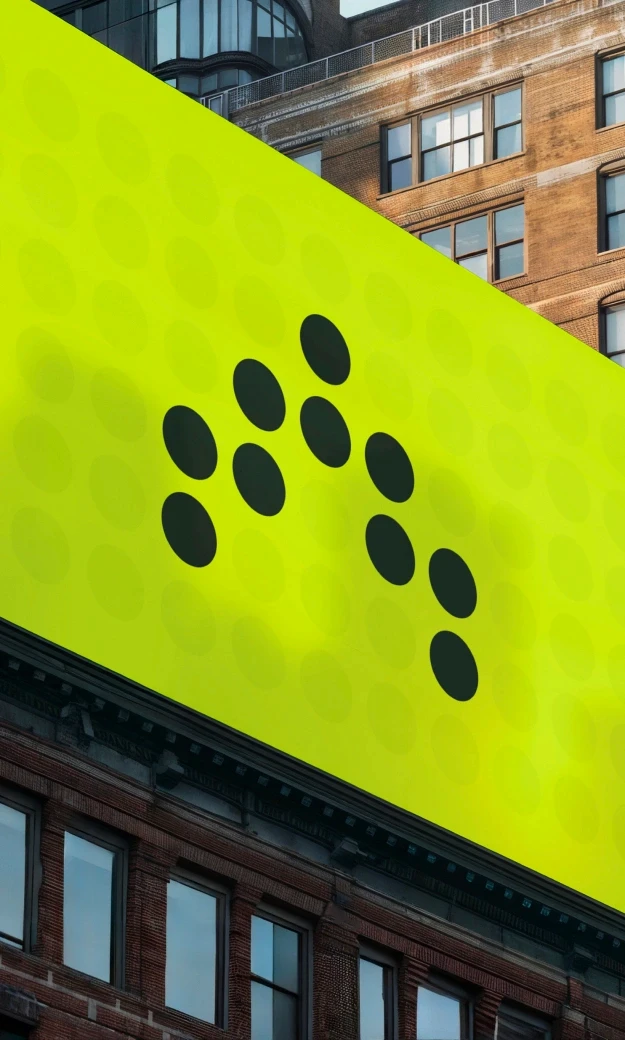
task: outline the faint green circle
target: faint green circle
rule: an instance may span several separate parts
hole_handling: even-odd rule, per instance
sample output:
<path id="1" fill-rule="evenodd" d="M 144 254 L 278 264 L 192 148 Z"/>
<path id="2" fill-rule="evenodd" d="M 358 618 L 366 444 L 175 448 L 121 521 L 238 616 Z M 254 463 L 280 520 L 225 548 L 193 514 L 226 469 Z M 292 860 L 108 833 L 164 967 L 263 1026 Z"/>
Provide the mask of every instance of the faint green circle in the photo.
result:
<path id="1" fill-rule="evenodd" d="M 515 746 L 496 746 L 494 753 L 493 772 L 493 783 L 506 807 L 520 815 L 530 815 L 536 811 L 541 801 L 541 786 L 538 773 L 528 756 Z"/>
<path id="2" fill-rule="evenodd" d="M 473 445 L 473 424 L 468 411 L 459 397 L 452 392 L 444 388 L 436 388 L 430 393 L 427 404 L 427 413 L 430 426 L 438 440 L 445 449 L 454 454 L 465 455 L 470 451 Z"/>
<path id="3" fill-rule="evenodd" d="M 520 411 L 528 407 L 531 399 L 531 385 L 526 366 L 512 349 L 502 344 L 490 348 L 486 361 L 486 372 L 490 383 L 496 395 L 503 405 L 513 411 Z"/>
<path id="4" fill-rule="evenodd" d="M 96 415 L 106 430 L 113 436 L 123 441 L 132 442 L 141 438 L 146 431 L 147 419 L 145 404 L 136 386 L 122 371 L 111 368 L 101 370 L 94 375 L 90 387 L 91 399 Z"/>
<path id="5" fill-rule="evenodd" d="M 164 344 L 165 356 L 171 370 L 181 383 L 188 389 L 198 393 L 205 393 L 212 389 L 218 379 L 219 363 L 217 355 L 211 344 L 200 328 L 186 321 L 179 320 L 166 327 L 164 334 Z"/>
<path id="6" fill-rule="evenodd" d="M 105 520 L 113 526 L 123 530 L 136 530 L 142 522 L 145 514 L 146 504 L 143 488 L 133 469 L 122 459 L 115 456 L 100 456 L 92 462 L 89 473 L 89 487 L 94 503 Z"/>
<path id="7" fill-rule="evenodd" d="M 98 200 L 93 211 L 93 217 L 96 233 L 103 248 L 113 261 L 119 265 L 131 269 L 138 269 L 146 264 L 149 251 L 149 238 L 146 224 L 136 209 L 120 197 L 109 196 Z"/>
<path id="8" fill-rule="evenodd" d="M 625 698 L 625 646 L 623 644 L 612 647 L 607 656 L 607 669 L 610 682 L 616 694 L 621 698 Z"/>
<path id="9" fill-rule="evenodd" d="M 38 508 L 28 507 L 20 510 L 15 514 L 11 526 L 12 545 L 17 558 L 26 571 L 35 579 L 44 584 L 56 584 L 63 580 L 69 570 L 70 562 L 70 550 L 68 541 L 58 522 L 49 514 Z"/>
<path id="10" fill-rule="evenodd" d="M 125 356 L 139 354 L 148 344 L 148 321 L 145 311 L 134 294 L 127 286 L 115 281 L 105 281 L 96 285 L 93 294 L 93 313 L 96 324 L 103 338 L 121 354 Z"/>
<path id="11" fill-rule="evenodd" d="M 300 246 L 301 265 L 306 278 L 316 292 L 327 301 L 336 302 L 344 300 L 349 294 L 351 289 L 351 280 L 349 268 L 342 253 L 331 239 L 319 234 L 312 234 L 305 237 Z"/>
<path id="12" fill-rule="evenodd" d="M 608 460 L 621 477 L 625 476 L 625 439 L 623 435 L 625 430 L 625 415 L 610 413 L 603 417 L 601 424 L 601 438 L 604 451 Z"/>
<path id="13" fill-rule="evenodd" d="M 253 529 L 247 529 L 237 533 L 233 541 L 232 552 L 234 566 L 242 586 L 254 597 L 265 602 L 275 602 L 282 595 L 285 585 L 285 569 L 281 554 L 271 540 L 261 532 Z"/>
<path id="14" fill-rule="evenodd" d="M 553 654 L 562 671 L 571 678 L 579 680 L 585 680 L 589 678 L 594 668 L 595 658 L 593 644 L 587 631 L 575 617 L 565 614 L 560 614 L 554 618 L 550 627 L 550 643 Z"/>
<path id="15" fill-rule="evenodd" d="M 452 471 L 444 469 L 434 470 L 430 476 L 427 488 L 428 496 L 432 510 L 442 526 L 450 533 L 457 535 L 465 535 L 471 532 L 475 525 L 476 517 L 476 509 L 469 486 L 464 480 Z"/>
<path id="16" fill-rule="evenodd" d="M 501 582 L 492 589 L 490 602 L 492 618 L 502 637 L 512 646 L 518 649 L 528 649 L 536 639 L 536 620 L 533 608 L 529 599 L 519 587 L 509 582 Z"/>
<path id="17" fill-rule="evenodd" d="M 615 846 L 620 857 L 625 861 L 625 804 L 616 810 L 613 819 L 613 834 Z"/>
<path id="18" fill-rule="evenodd" d="M 494 469 L 502 481 L 510 487 L 516 490 L 524 489 L 530 484 L 533 472 L 533 466 L 531 454 L 524 439 L 514 427 L 502 423 L 491 428 L 488 435 L 488 450 L 491 463 Z"/>
<path id="19" fill-rule="evenodd" d="M 557 510 L 565 519 L 575 522 L 581 522 L 588 517 L 590 510 L 590 496 L 587 483 L 579 469 L 575 464 L 564 458 L 554 458 L 549 461 L 546 472 L 546 483 L 549 494 Z"/>
<path id="20" fill-rule="evenodd" d="M 193 585 L 184 581 L 174 581 L 163 588 L 161 603 L 161 617 L 163 625 L 174 644 L 182 651 L 193 656 L 203 656 L 209 652 L 215 642 L 216 628 L 213 612 L 203 594 Z"/>
<path id="21" fill-rule="evenodd" d="M 314 712 L 327 722 L 338 723 L 346 720 L 352 710 L 352 692 L 348 676 L 335 658 L 324 651 L 312 651 L 303 658 L 300 668 L 300 681 L 303 692 Z"/>
<path id="22" fill-rule="evenodd" d="M 74 371 L 68 354 L 62 343 L 55 337 L 43 329 L 33 326 L 20 333 L 16 345 L 17 361 L 20 372 L 32 391 L 43 400 L 52 403 L 60 403 L 66 401 L 71 395 L 74 384 Z"/>
<path id="23" fill-rule="evenodd" d="M 117 620 L 132 621 L 138 617 L 144 605 L 145 591 L 140 573 L 130 556 L 115 546 L 107 545 L 100 545 L 93 550 L 87 562 L 87 577 L 92 593 L 102 609 Z"/>
<path id="24" fill-rule="evenodd" d="M 102 114 L 96 121 L 95 130 L 96 139 L 102 159 L 109 170 L 126 184 L 135 185 L 145 181 L 150 172 L 151 161 L 149 148 L 145 138 L 140 129 L 123 114 L 110 112 Z"/>
<path id="25" fill-rule="evenodd" d="M 178 211 L 191 222 L 204 226 L 211 224 L 216 217 L 219 207 L 219 194 L 215 180 L 211 175 L 194 157 L 185 155 L 173 155 L 167 165 L 166 177 L 171 198 Z"/>
<path id="26" fill-rule="evenodd" d="M 57 315 L 69 313 L 75 302 L 76 290 L 73 272 L 63 255 L 53 246 L 41 240 L 30 240 L 21 247 L 18 254 L 18 268 L 24 288 L 33 301 L 42 309 Z"/>
<path id="27" fill-rule="evenodd" d="M 65 440 L 55 426 L 45 419 L 35 415 L 20 419 L 13 430 L 13 445 L 17 461 L 23 473 L 40 490 L 58 493 L 66 489 L 72 478 L 72 463 L 71 454 Z"/>
<path id="28" fill-rule="evenodd" d="M 286 238 L 282 223 L 274 208 L 261 196 L 245 195 L 237 200 L 234 210 L 235 225 L 239 236 L 245 248 L 256 261 L 267 264 L 275 264 L 281 261 L 284 255 L 286 246 Z"/>
<path id="29" fill-rule="evenodd" d="M 364 301 L 370 317 L 377 329 L 386 337 L 393 339 L 404 339 L 410 334 L 412 327 L 412 302 L 403 289 L 394 278 L 382 271 L 369 273 L 365 279 L 364 292 Z"/>
<path id="30" fill-rule="evenodd" d="M 595 838 L 599 828 L 600 816 L 600 809 L 590 789 L 574 775 L 567 775 L 559 778 L 554 785 L 554 805 L 556 817 L 565 833 L 575 842 L 581 844 L 587 844 Z"/>
<path id="31" fill-rule="evenodd" d="M 496 502 L 491 507 L 489 519 L 489 529 L 492 542 L 500 556 L 510 565 L 520 568 L 525 568 L 531 565 L 535 556 L 535 542 L 532 529 L 526 518 L 525 514 L 515 507 L 504 502 Z"/>
<path id="32" fill-rule="evenodd" d="M 527 732 L 534 728 L 538 719 L 538 698 L 535 687 L 530 681 L 525 672 L 511 661 L 506 661 L 496 667 L 492 677 L 492 688 L 493 700 L 503 719 L 513 728 L 521 732 Z"/>
<path id="33" fill-rule="evenodd" d="M 625 598 L 623 591 L 625 588 L 625 567 L 616 567 L 607 572 L 606 577 L 606 598 L 609 606 L 615 618 L 620 624 L 625 625 Z"/>
<path id="34" fill-rule="evenodd" d="M 569 692 L 556 697 L 551 705 L 552 724 L 553 730 L 560 745 L 569 757 L 577 761 L 583 761 L 591 757 L 595 750 L 596 740 L 596 728 L 591 713 L 581 701 Z"/>
<path id="35" fill-rule="evenodd" d="M 606 492 L 604 499 L 604 519 L 606 528 L 610 536 L 619 549 L 625 552 L 625 492 L 613 489 Z"/>
<path id="36" fill-rule="evenodd" d="M 348 510 L 340 492 L 330 483 L 320 480 L 314 480 L 305 485 L 301 490 L 300 509 L 306 527 L 311 535 L 322 547 L 331 551 L 338 551 L 346 546 L 351 534 L 351 524 Z"/>
<path id="37" fill-rule="evenodd" d="M 548 562 L 553 580 L 562 594 L 575 601 L 587 600 L 593 590 L 593 580 L 591 567 L 585 552 L 575 540 L 565 535 L 558 535 L 551 539 L 548 545 Z"/>
<path id="38" fill-rule="evenodd" d="M 475 783 L 478 778 L 480 766 L 479 748 L 471 731 L 467 725 L 454 715 L 443 715 L 436 719 L 431 729 L 431 744 L 437 766 L 446 777 L 454 783 L 461 786 L 467 786 Z"/>
<path id="39" fill-rule="evenodd" d="M 610 751 L 613 765 L 616 772 L 623 781 L 625 781 L 625 724 L 618 724 L 612 731 L 610 737 Z"/>
<path id="40" fill-rule="evenodd" d="M 313 564 L 302 573 L 300 581 L 302 602 L 309 617 L 322 632 L 332 636 L 340 635 L 346 630 L 350 619 L 350 600 L 344 586 L 335 573 L 321 564 Z"/>
<path id="41" fill-rule="evenodd" d="M 251 684 L 262 689 L 271 689 L 281 685 L 285 676 L 285 664 L 283 651 L 280 642 L 270 627 L 262 620 L 252 617 L 244 617 L 235 622 L 232 632 L 232 644 L 235 661 L 241 672 Z"/>
<path id="42" fill-rule="evenodd" d="M 236 315 L 241 326 L 250 339 L 264 347 L 272 347 L 281 344 L 285 333 L 285 322 L 282 305 L 270 285 L 253 276 L 244 276 L 234 286 L 234 306 Z"/>
<path id="43" fill-rule="evenodd" d="M 392 419 L 406 420 L 410 416 L 413 406 L 413 396 L 410 377 L 404 366 L 390 354 L 381 351 L 377 351 L 367 356 L 364 365 L 364 374 L 370 396 L 383 414 Z"/>
<path id="44" fill-rule="evenodd" d="M 60 228 L 67 228 L 75 221 L 77 210 L 77 194 L 73 182 L 59 162 L 49 156 L 34 154 L 23 159 L 20 170 L 20 180 L 23 193 L 36 216 L 45 223 Z"/>
<path id="45" fill-rule="evenodd" d="M 548 383 L 545 389 L 545 402 L 547 417 L 554 431 L 565 441 L 574 446 L 578 446 L 585 440 L 588 430 L 588 422 L 586 408 L 581 397 L 573 387 L 561 380 L 553 380 Z"/>
<path id="46" fill-rule="evenodd" d="M 405 755 L 413 749 L 417 735 L 417 722 L 416 713 L 408 698 L 395 686 L 385 683 L 373 685 L 368 693 L 367 708 L 369 724 L 375 738 L 386 750 L 394 754 Z"/>
<path id="47" fill-rule="evenodd" d="M 439 364 L 449 373 L 456 376 L 466 375 L 470 371 L 472 363 L 472 343 L 468 330 L 451 311 L 439 309 L 434 309 L 427 316 L 425 325 L 426 335 L 429 347 Z"/>
<path id="48" fill-rule="evenodd" d="M 184 302 L 197 309 L 206 309 L 214 304 L 219 292 L 217 269 L 207 250 L 193 240 L 185 238 L 176 238 L 165 245 L 165 269 L 173 287 Z"/>
<path id="49" fill-rule="evenodd" d="M 31 118 L 40 131 L 53 140 L 59 142 L 66 142 L 75 137 L 79 130 L 80 122 L 79 109 L 70 90 L 58 75 L 46 69 L 34 69 L 25 76 L 23 87 L 25 106 Z"/>
<path id="50" fill-rule="evenodd" d="M 393 601 L 377 597 L 367 605 L 365 619 L 369 640 L 375 652 L 389 665 L 399 670 L 407 668 L 412 664 L 416 653 L 416 638 L 413 624 L 405 611 Z"/>

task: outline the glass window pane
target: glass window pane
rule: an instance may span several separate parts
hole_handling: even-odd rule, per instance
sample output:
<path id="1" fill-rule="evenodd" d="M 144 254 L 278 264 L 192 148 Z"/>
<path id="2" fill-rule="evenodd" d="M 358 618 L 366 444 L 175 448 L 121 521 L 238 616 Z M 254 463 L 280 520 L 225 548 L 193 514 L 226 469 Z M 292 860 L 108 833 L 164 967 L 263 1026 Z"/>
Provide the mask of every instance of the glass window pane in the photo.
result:
<path id="1" fill-rule="evenodd" d="M 251 993 L 251 1040 L 275 1040 L 273 1029 L 273 990 L 259 983 L 252 982 Z"/>
<path id="2" fill-rule="evenodd" d="M 215 897 L 176 881 L 169 881 L 167 891 L 166 970 L 166 1005 L 209 1023 L 215 1023 L 215 996 L 217 940 L 217 901 Z"/>
<path id="3" fill-rule="evenodd" d="M 298 1032 L 297 1025 L 297 998 L 278 991 L 274 991 L 273 998 L 273 1033 L 270 1040 L 296 1040 Z"/>
<path id="4" fill-rule="evenodd" d="M 299 956 L 300 936 L 298 932 L 274 924 L 273 980 L 277 985 L 293 993 L 299 993 Z"/>
<path id="5" fill-rule="evenodd" d="M 496 94 L 494 100 L 494 123 L 495 127 L 500 127 L 506 124 L 510 124 L 521 120 L 521 89 L 519 88 L 497 95 Z"/>
<path id="6" fill-rule="evenodd" d="M 466 140 L 454 144 L 453 149 L 453 167 L 454 171 L 469 168 L 469 142 L 467 138 Z"/>
<path id="7" fill-rule="evenodd" d="M 107 24 L 107 6 L 106 2 L 101 2 L 82 9 L 82 28 L 84 32 L 90 35 L 106 28 Z"/>
<path id="8" fill-rule="evenodd" d="M 268 12 L 259 6 L 257 12 L 258 54 L 266 60 L 273 63 L 273 49 L 271 33 L 271 18 Z"/>
<path id="9" fill-rule="evenodd" d="M 461 1013 L 459 1000 L 419 987 L 417 1002 L 417 1040 L 460 1040 Z"/>
<path id="10" fill-rule="evenodd" d="M 180 0 L 180 57 L 196 58 L 200 57 L 199 1 L 199 0 Z"/>
<path id="11" fill-rule="evenodd" d="M 495 212 L 495 242 L 497 245 L 524 238 L 524 204 Z"/>
<path id="12" fill-rule="evenodd" d="M 273 982 L 273 972 L 274 954 L 273 949 L 274 927 L 272 922 L 260 917 L 252 916 L 251 957 L 251 973 Z"/>
<path id="13" fill-rule="evenodd" d="M 603 62 L 603 92 L 606 94 L 625 89 L 625 55 L 620 55 Z"/>
<path id="14" fill-rule="evenodd" d="M 481 99 L 480 100 L 473 102 L 468 105 L 469 113 L 469 131 L 471 135 L 477 134 L 483 132 L 483 103 Z"/>
<path id="15" fill-rule="evenodd" d="M 625 352 L 612 355 L 609 355 L 610 359 L 611 360 L 616 363 L 621 367 L 625 367 Z"/>
<path id="16" fill-rule="evenodd" d="M 407 123 L 400 126 L 389 129 L 387 135 L 387 152 L 389 161 L 411 155 L 411 124 Z"/>
<path id="17" fill-rule="evenodd" d="M 397 190 L 402 188 L 409 187 L 412 183 L 412 159 L 408 158 L 389 164 L 389 190 Z"/>
<path id="18" fill-rule="evenodd" d="M 0 802 L 0 931 L 18 942 L 23 942 L 26 854 L 26 815 Z"/>
<path id="19" fill-rule="evenodd" d="M 217 73 L 213 73 L 207 76 L 201 78 L 201 94 L 206 95 L 217 89 L 218 84 L 217 77 Z"/>
<path id="20" fill-rule="evenodd" d="M 524 247 L 522 241 L 508 246 L 499 247 L 497 253 L 497 267 L 496 278 L 502 279 L 516 276 L 522 274 L 524 270 Z"/>
<path id="21" fill-rule="evenodd" d="M 66 832 L 64 851 L 64 964 L 107 982 L 111 982 L 111 938 L 114 852 Z"/>
<path id="22" fill-rule="evenodd" d="M 450 161 L 451 163 L 450 147 L 446 146 L 424 154 L 423 157 L 423 180 L 428 180 L 438 176 L 442 176 L 451 172 Z"/>
<path id="23" fill-rule="evenodd" d="M 177 4 L 172 3 L 167 6 L 160 8 L 157 12 L 157 39 L 156 60 L 157 64 L 176 58 L 177 36 Z"/>
<path id="24" fill-rule="evenodd" d="M 440 228 L 421 234 L 421 240 L 450 259 L 452 254 L 451 247 L 451 226 Z"/>
<path id="25" fill-rule="evenodd" d="M 458 261 L 460 266 L 468 270 L 477 275 L 484 280 L 488 280 L 488 276 L 487 253 L 481 254 L 464 259 Z"/>
<path id="26" fill-rule="evenodd" d="M 111 26 L 132 19 L 141 15 L 147 11 L 147 3 L 143 0 L 109 0 L 108 9 L 108 24 Z"/>
<path id="27" fill-rule="evenodd" d="M 484 136 L 482 135 L 470 139 L 470 165 L 473 166 L 478 165 L 484 162 Z"/>
<path id="28" fill-rule="evenodd" d="M 625 306 L 610 308 L 606 311 L 606 347 L 608 354 L 620 350 L 625 350 Z"/>
<path id="29" fill-rule="evenodd" d="M 321 149 L 317 149 L 312 151 L 298 154 L 293 157 L 295 162 L 321 177 Z"/>
<path id="30" fill-rule="evenodd" d="M 239 0 L 239 50 L 252 52 L 252 4 L 251 0 Z"/>
<path id="31" fill-rule="evenodd" d="M 625 93 L 621 93 L 605 99 L 605 121 L 608 126 L 618 123 L 625 122 Z"/>
<path id="32" fill-rule="evenodd" d="M 218 7 L 217 0 L 204 0 L 203 49 L 203 56 L 209 56 L 218 52 Z"/>
<path id="33" fill-rule="evenodd" d="M 495 132 L 495 158 L 500 158 L 520 152 L 522 148 L 522 143 L 521 124 L 518 123 L 511 126 L 500 129 Z"/>
<path id="34" fill-rule="evenodd" d="M 113 50 L 144 69 L 147 67 L 147 16 L 141 16 L 118 24 L 108 30 L 108 46 Z"/>
<path id="35" fill-rule="evenodd" d="M 362 958 L 360 958 L 360 1040 L 385 1040 L 386 1033 L 385 1026 L 385 1007 L 384 970 L 382 966 Z"/>
<path id="36" fill-rule="evenodd" d="M 457 258 L 473 252 L 487 249 L 487 220 L 486 216 L 480 216 L 467 221 L 464 221 L 456 225 L 455 236 L 455 254 Z"/>
<path id="37" fill-rule="evenodd" d="M 238 31 L 237 18 L 237 4 L 236 0 L 221 0 L 221 30 L 220 51 L 236 51 L 237 47 L 237 35 Z"/>
<path id="38" fill-rule="evenodd" d="M 608 217 L 608 249 L 615 249 L 625 246 L 625 213 Z"/>
<path id="39" fill-rule="evenodd" d="M 608 214 L 625 210 L 625 174 L 620 174 L 606 179 L 605 183 L 606 187 L 606 209 Z"/>
<path id="40" fill-rule="evenodd" d="M 469 136 L 471 134 L 476 134 L 482 132 L 482 100 L 453 108 L 453 136 L 455 140 Z"/>
<path id="41" fill-rule="evenodd" d="M 449 142 L 451 138 L 451 121 L 449 111 L 423 118 L 421 122 L 421 149 L 423 151 L 440 146 Z"/>

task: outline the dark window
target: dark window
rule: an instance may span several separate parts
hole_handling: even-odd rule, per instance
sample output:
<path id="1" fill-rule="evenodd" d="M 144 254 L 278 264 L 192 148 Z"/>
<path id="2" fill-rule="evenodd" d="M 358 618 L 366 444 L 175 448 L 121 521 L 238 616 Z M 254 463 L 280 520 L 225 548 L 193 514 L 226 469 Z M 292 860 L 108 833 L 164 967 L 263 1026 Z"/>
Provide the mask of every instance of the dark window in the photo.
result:
<path id="1" fill-rule="evenodd" d="M 251 987 L 252 1025 L 251 1040 L 303 1040 L 307 1035 L 308 931 L 278 918 L 256 914 L 252 918 L 251 953 Z"/>
<path id="2" fill-rule="evenodd" d="M 224 1025 L 224 985 L 226 956 L 225 945 L 225 919 L 226 891 L 211 891 L 207 887 L 183 878 L 173 878 L 168 882 L 167 899 L 166 961 L 166 1005 L 209 1023 Z"/>
<path id="3" fill-rule="evenodd" d="M 359 965 L 359 1004 L 360 1040 L 394 1040 L 396 1025 L 396 968 L 394 962 L 383 954 L 364 947 L 360 952 Z"/>
<path id="4" fill-rule="evenodd" d="M 64 854 L 64 965 L 120 987 L 123 982 L 123 953 L 126 869 L 126 851 L 122 843 L 103 834 L 95 830 L 79 833 L 65 831 Z"/>
<path id="5" fill-rule="evenodd" d="M 603 248 L 610 250 L 625 246 L 625 172 L 620 172 L 613 175 L 604 177 L 601 181 L 604 193 L 603 204 L 605 219 L 603 234 Z"/>
<path id="6" fill-rule="evenodd" d="M 31 949 L 34 941 L 35 921 L 35 894 L 38 859 L 39 814 L 37 803 L 27 795 L 0 787 L 0 941 L 27 951 Z"/>
<path id="7" fill-rule="evenodd" d="M 460 221 L 421 233 L 420 237 L 423 242 L 485 280 L 498 281 L 523 274 L 525 268 L 524 251 L 524 204 L 514 206 Z"/>
<path id="8" fill-rule="evenodd" d="M 446 980 L 433 978 L 424 986 L 419 986 L 417 996 L 417 1040 L 471 1040 L 472 1030 L 472 1007 L 469 994 L 460 986 Z"/>
<path id="9" fill-rule="evenodd" d="M 603 352 L 611 359 L 625 368 L 625 303 L 616 305 L 605 307 L 602 312 L 602 344 Z"/>
<path id="10" fill-rule="evenodd" d="M 503 1004 L 499 1009 L 495 1034 L 496 1040 L 551 1040 L 551 1029 L 549 1021 L 543 1017 L 532 1012 Z"/>
<path id="11" fill-rule="evenodd" d="M 601 126 L 608 126 L 625 122 L 625 53 L 602 59 L 600 66 L 601 90 Z"/>

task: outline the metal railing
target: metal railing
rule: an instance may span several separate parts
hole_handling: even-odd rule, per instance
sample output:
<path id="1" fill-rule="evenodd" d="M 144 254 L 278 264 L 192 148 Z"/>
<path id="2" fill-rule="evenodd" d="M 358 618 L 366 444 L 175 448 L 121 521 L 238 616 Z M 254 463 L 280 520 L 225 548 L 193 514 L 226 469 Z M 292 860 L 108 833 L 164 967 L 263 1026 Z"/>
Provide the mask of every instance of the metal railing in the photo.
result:
<path id="1" fill-rule="evenodd" d="M 453 39 L 507 18 L 517 16 L 551 3 L 555 0 L 489 0 L 489 2 L 470 7 L 442 16 L 427 23 L 346 51 L 230 89 L 219 95 L 200 99 L 202 103 L 226 117 L 249 105 L 310 84 L 323 81 L 342 73 L 360 69 L 381 61 Z M 221 102 L 216 102 L 216 97 L 222 98 Z"/>

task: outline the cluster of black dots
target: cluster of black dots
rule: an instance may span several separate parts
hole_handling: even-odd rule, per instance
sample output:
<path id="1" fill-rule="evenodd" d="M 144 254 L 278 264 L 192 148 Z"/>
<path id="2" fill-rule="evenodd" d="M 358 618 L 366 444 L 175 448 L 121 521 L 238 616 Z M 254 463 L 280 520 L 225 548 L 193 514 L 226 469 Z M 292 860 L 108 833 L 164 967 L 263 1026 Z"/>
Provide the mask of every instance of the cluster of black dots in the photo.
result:
<path id="1" fill-rule="evenodd" d="M 181 560 L 193 567 L 204 567 L 214 559 L 218 538 L 211 518 L 199 501 L 191 495 L 178 491 L 167 498 L 162 508 L 162 524 L 168 543 Z M 214 436 L 201 415 L 186 406 L 178 405 L 168 410 L 163 422 L 163 436 L 169 456 L 185 475 L 195 480 L 207 480 L 216 470 L 218 454 Z M 281 470 L 271 454 L 258 444 L 250 442 L 237 447 L 233 459 L 233 475 L 239 493 L 250 508 L 265 516 L 277 515 L 285 505 L 286 491 Z M 235 368 L 232 385 L 239 407 L 251 423 L 263 431 L 277 431 L 287 415 L 284 395 L 276 377 L 265 365 L 254 359 L 243 359 Z M 323 396 L 310 396 L 304 401 L 300 413 L 301 431 L 309 449 L 321 463 L 336 469 L 346 464 L 351 454 L 351 439 L 347 425 L 338 409 Z M 408 584 L 415 573 L 415 556 L 411 541 L 401 524 L 387 514 L 380 513 L 369 519 L 365 534 L 366 548 L 373 566 L 385 581 L 399 586 Z M 351 368 L 349 349 L 337 326 L 321 315 L 308 315 L 300 327 L 300 343 L 307 362 L 314 373 L 327 384 L 338 386 L 346 382 Z M 370 436 L 365 447 L 365 464 L 375 487 L 389 502 L 406 503 L 414 491 L 414 471 L 407 453 L 395 438 L 380 431 Z M 439 685 L 455 700 L 468 701 L 477 691 L 478 675 L 474 657 L 465 642 L 452 631 L 439 631 L 429 646 L 431 666 Z M 432 555 L 429 565 L 429 582 L 439 603 L 454 618 L 468 618 L 478 602 L 474 579 L 465 561 L 452 550 L 441 548 Z"/>

